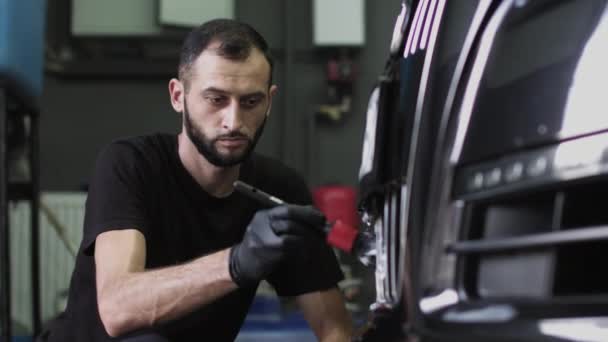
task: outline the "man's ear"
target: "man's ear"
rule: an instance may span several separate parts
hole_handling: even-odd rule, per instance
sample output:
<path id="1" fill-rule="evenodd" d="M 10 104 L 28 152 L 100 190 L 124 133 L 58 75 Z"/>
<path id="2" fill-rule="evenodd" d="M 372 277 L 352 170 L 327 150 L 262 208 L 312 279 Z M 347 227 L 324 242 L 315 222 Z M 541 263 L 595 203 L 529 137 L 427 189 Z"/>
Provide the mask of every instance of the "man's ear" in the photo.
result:
<path id="1" fill-rule="evenodd" d="M 173 77 L 169 82 L 168 87 L 170 98 L 171 104 L 174 110 L 179 113 L 183 113 L 184 99 L 185 93 L 184 84 L 179 80 Z"/>
<path id="2" fill-rule="evenodd" d="M 269 90 L 269 103 L 268 108 L 266 114 L 267 118 L 270 114 L 272 105 L 272 101 L 273 97 L 276 93 L 278 90 L 278 86 L 276 85 L 271 85 L 270 89 Z"/>

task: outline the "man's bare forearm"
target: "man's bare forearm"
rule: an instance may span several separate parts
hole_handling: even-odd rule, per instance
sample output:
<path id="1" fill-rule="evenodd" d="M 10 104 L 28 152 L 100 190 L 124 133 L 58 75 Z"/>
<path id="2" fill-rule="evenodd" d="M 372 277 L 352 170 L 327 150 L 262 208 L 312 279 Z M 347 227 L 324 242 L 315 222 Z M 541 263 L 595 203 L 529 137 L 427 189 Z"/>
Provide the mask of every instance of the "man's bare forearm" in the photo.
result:
<path id="1" fill-rule="evenodd" d="M 136 329 L 178 318 L 192 311 L 201 306 L 209 303 L 233 290 L 237 287 L 231 279 L 228 269 L 228 260 L 229 250 L 227 249 L 194 260 L 185 264 L 158 269 L 129 273 L 115 280 L 98 290 L 98 296 L 100 315 L 108 333 L 114 337 Z"/>
<path id="2" fill-rule="evenodd" d="M 296 300 L 310 326 L 314 332 L 318 340 L 324 342 L 335 342 L 350 341 L 352 337 L 352 321 L 350 316 L 346 309 L 344 300 L 340 291 L 336 288 L 303 294 L 297 297 Z"/>

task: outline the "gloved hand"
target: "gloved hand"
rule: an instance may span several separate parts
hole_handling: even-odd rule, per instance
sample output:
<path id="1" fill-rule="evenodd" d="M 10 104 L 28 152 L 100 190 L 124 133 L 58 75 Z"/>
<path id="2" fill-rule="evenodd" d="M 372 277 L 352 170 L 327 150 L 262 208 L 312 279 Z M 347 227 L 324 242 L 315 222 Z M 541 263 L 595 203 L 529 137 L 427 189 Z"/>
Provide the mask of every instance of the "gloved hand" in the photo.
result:
<path id="1" fill-rule="evenodd" d="M 283 261 L 287 262 L 296 250 L 303 250 L 307 245 L 323 243 L 325 234 L 323 230 L 325 219 L 322 213 L 311 206 L 283 205 L 267 210 L 258 211 L 246 229 L 242 242 L 232 247 L 229 256 L 229 271 L 234 282 L 241 287 L 254 285 L 274 270 L 277 265 Z"/>

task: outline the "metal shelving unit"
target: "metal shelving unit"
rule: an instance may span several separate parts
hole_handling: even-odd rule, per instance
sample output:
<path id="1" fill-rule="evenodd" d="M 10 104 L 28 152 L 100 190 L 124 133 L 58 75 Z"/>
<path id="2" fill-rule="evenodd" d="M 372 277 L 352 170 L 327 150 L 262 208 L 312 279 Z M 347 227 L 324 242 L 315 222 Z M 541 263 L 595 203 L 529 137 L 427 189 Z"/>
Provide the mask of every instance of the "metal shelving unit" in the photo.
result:
<path id="1" fill-rule="evenodd" d="M 33 107 L 26 106 L 16 98 L 12 96 L 5 82 L 0 81 L 0 271 L 0 342 L 9 342 L 12 338 L 11 315 L 11 276 L 10 247 L 9 207 L 10 201 L 29 201 L 31 210 L 31 239 L 30 243 L 31 259 L 32 322 L 34 336 L 40 331 L 41 325 L 40 303 L 39 230 L 39 136 L 39 111 Z M 29 127 L 25 135 L 25 141 L 29 178 L 25 181 L 11 182 L 9 173 L 10 167 L 10 160 L 9 153 L 13 147 L 9 138 L 10 120 L 17 120 L 29 117 Z"/>

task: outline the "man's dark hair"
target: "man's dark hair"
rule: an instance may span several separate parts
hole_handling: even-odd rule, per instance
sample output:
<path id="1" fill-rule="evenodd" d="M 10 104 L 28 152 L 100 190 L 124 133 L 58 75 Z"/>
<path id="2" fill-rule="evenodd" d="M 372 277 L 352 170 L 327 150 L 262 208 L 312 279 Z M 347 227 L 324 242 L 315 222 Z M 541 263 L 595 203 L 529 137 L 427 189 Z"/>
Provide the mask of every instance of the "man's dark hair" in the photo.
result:
<path id="1" fill-rule="evenodd" d="M 221 43 L 216 51 L 217 55 L 231 60 L 242 61 L 248 58 L 253 48 L 256 48 L 263 53 L 270 66 L 269 87 L 272 81 L 273 61 L 269 47 L 265 39 L 252 27 L 245 23 L 229 19 L 215 19 L 205 23 L 191 31 L 186 37 L 181 49 L 178 71 L 179 78 L 185 83 L 186 91 L 189 87 L 189 83 L 191 74 L 191 67 L 194 62 L 209 45 L 214 42 Z"/>

